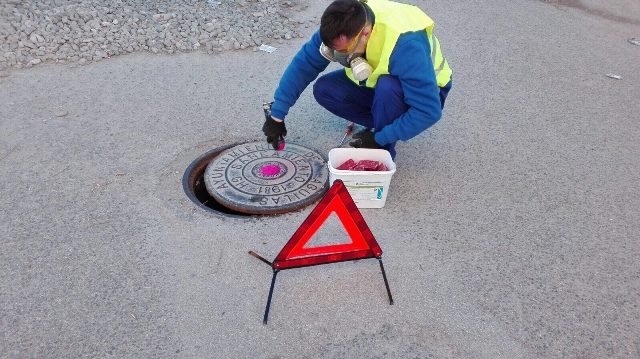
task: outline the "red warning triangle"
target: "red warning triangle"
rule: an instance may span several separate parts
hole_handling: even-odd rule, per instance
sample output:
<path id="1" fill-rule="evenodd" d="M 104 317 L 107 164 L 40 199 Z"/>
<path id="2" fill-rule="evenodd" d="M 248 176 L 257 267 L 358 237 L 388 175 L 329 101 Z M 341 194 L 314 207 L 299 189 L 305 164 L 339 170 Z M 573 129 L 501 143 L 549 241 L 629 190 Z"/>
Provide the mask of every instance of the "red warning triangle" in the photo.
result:
<path id="1" fill-rule="evenodd" d="M 382 251 L 342 181 L 336 180 L 333 185 L 284 247 L 273 262 L 273 269 L 285 269 L 367 258 L 378 258 L 382 255 Z M 332 213 L 335 213 L 345 228 L 353 243 L 337 244 L 308 248 L 304 247 Z"/>

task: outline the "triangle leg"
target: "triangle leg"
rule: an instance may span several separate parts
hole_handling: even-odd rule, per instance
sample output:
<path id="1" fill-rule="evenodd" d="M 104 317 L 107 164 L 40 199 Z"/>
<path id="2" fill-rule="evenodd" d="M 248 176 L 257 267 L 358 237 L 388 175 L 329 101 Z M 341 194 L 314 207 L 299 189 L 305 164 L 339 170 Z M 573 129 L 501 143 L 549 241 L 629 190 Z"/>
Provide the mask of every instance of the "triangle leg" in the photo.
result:
<path id="1" fill-rule="evenodd" d="M 278 272 L 278 270 L 274 270 L 270 288 L 267 302 L 264 316 L 263 320 L 263 324 L 267 325 L 268 318 L 272 297 L 275 284 L 276 276 Z"/>
<path id="2" fill-rule="evenodd" d="M 381 257 L 378 258 L 378 259 L 386 288 L 389 299 L 389 304 L 391 305 L 395 304 L 394 303 L 386 275 Z"/>
<path id="3" fill-rule="evenodd" d="M 249 254 L 258 259 L 269 265 L 271 267 L 273 264 L 261 256 L 256 253 L 252 251 L 249 251 Z"/>

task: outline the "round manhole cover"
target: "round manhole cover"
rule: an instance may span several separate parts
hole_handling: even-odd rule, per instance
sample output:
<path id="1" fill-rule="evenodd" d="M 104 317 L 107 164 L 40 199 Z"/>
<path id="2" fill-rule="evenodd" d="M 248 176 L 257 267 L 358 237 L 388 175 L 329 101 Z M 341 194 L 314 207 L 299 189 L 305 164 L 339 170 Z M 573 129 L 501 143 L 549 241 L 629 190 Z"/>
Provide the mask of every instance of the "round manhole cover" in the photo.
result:
<path id="1" fill-rule="evenodd" d="M 236 146 L 222 152 L 210 162 L 205 171 L 204 180 L 208 193 L 220 203 L 236 211 L 253 214 L 277 214 L 289 212 L 306 206 L 314 202 L 328 190 L 328 167 L 323 157 L 313 150 L 295 144 L 287 143 L 283 151 L 274 151 L 270 144 L 258 142 Z"/>

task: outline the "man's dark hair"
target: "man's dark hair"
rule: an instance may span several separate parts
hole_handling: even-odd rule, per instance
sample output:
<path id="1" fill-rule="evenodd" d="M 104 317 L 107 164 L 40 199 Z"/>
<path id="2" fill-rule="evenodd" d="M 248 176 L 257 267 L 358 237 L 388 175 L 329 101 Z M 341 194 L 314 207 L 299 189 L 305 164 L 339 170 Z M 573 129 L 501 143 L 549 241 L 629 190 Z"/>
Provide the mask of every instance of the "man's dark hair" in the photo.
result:
<path id="1" fill-rule="evenodd" d="M 323 43 L 333 49 L 333 41 L 342 35 L 352 38 L 358 34 L 365 24 L 366 18 L 365 7 L 357 0 L 336 0 L 329 5 L 324 12 L 321 18 L 320 31 L 320 36 Z"/>

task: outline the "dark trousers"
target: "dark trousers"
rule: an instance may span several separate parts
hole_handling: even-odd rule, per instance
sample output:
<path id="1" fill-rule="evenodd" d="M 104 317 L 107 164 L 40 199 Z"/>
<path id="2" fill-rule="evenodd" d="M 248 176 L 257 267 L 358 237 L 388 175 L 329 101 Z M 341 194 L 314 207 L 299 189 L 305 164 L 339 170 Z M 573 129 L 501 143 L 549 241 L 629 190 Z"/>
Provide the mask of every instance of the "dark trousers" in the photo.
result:
<path id="1" fill-rule="evenodd" d="M 398 78 L 390 75 L 379 76 L 375 89 L 357 85 L 347 77 L 343 68 L 322 76 L 317 79 L 313 87 L 313 93 L 316 100 L 319 104 L 335 115 L 355 123 L 378 131 L 392 122 L 409 109 L 404 101 L 404 95 Z M 451 87 L 451 82 L 444 88 L 440 88 L 440 101 L 443 109 L 448 92 Z M 396 157 L 395 142 L 383 146 L 390 153 L 392 158 Z"/>

